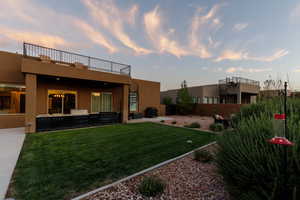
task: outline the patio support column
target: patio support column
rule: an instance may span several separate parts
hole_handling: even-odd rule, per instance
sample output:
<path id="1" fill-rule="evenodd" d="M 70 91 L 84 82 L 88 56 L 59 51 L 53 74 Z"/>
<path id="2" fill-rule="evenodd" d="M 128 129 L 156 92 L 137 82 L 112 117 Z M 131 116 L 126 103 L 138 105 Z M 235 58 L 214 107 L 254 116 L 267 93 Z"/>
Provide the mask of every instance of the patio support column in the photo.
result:
<path id="1" fill-rule="evenodd" d="M 128 104 L 129 90 L 129 86 L 125 84 L 122 87 L 122 96 L 123 94 L 122 99 L 122 123 L 127 123 L 128 121 L 128 106 L 129 108 Z"/>
<path id="2" fill-rule="evenodd" d="M 34 74 L 26 74 L 25 77 L 26 92 L 25 99 L 25 129 L 26 133 L 32 133 L 36 131 L 36 112 L 37 88 L 37 76 Z"/>
<path id="3" fill-rule="evenodd" d="M 242 98 L 241 92 L 238 92 L 237 95 L 237 104 L 241 104 L 242 100 L 241 98 Z"/>

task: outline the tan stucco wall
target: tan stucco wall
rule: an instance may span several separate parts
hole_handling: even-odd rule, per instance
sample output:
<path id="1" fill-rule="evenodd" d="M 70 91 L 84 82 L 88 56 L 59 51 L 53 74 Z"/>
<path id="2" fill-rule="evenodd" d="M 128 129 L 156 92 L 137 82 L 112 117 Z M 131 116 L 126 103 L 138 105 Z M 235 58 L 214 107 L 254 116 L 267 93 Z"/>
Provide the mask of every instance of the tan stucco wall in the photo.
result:
<path id="1" fill-rule="evenodd" d="M 175 104 L 176 102 L 177 95 L 178 91 L 177 89 L 173 90 L 163 91 L 160 93 L 160 97 L 161 103 L 163 103 L 163 99 L 167 97 L 170 97 L 172 99 L 172 103 Z"/>
<path id="2" fill-rule="evenodd" d="M 9 128 L 24 127 L 25 125 L 25 118 L 24 114 L 10 114 L 4 115 L 6 114 L 1 114 L 0 117 L 0 129 L 3 128 Z"/>
<path id="3" fill-rule="evenodd" d="M 197 97 L 201 99 L 201 103 L 203 103 L 203 97 L 218 97 L 219 95 L 219 89 L 218 84 L 214 84 L 212 85 L 196 86 L 192 87 L 188 87 L 189 95 L 193 97 Z M 170 90 L 161 92 L 161 104 L 162 102 L 164 97 L 171 97 L 172 99 L 172 103 L 176 103 L 177 94 L 179 89 L 173 89 L 175 90 Z"/>
<path id="4" fill-rule="evenodd" d="M 24 58 L 22 64 L 22 72 L 27 73 L 31 73 L 41 75 L 46 75 L 60 77 L 73 78 L 87 80 L 101 81 L 111 83 L 129 84 L 130 82 L 130 77 L 125 75 L 121 75 L 110 73 L 95 71 L 90 70 L 86 69 L 81 69 L 70 66 L 66 66 L 57 64 L 50 63 L 46 63 L 32 59 L 28 59 Z"/>
<path id="5" fill-rule="evenodd" d="M 113 98 L 113 111 L 118 112 L 122 111 L 121 110 L 122 92 L 122 88 L 120 84 L 120 86 L 116 86 L 112 88 L 105 88 L 97 87 L 93 86 L 93 82 L 87 82 L 89 81 L 84 82 L 77 80 L 69 81 L 65 81 L 47 80 L 39 79 L 38 83 L 37 92 L 37 102 L 39 102 L 37 105 L 37 114 L 47 114 L 47 97 L 49 89 L 58 90 L 68 90 L 77 92 L 77 109 L 85 109 L 91 112 L 91 92 L 112 92 Z"/>
<path id="6" fill-rule="evenodd" d="M 259 94 L 260 88 L 259 86 L 255 85 L 248 84 L 242 83 L 240 83 L 240 91 L 242 92 L 255 94 Z"/>
<path id="7" fill-rule="evenodd" d="M 149 81 L 137 79 L 132 79 L 133 84 L 136 84 L 137 86 L 139 98 L 138 101 L 138 108 L 139 112 L 144 113 L 145 109 L 148 107 L 154 107 L 158 109 L 159 111 L 160 103 L 160 83 L 158 82 Z"/>
<path id="8" fill-rule="evenodd" d="M 203 97 L 218 97 L 219 95 L 219 85 L 215 84 L 216 85 L 211 85 L 203 86 L 202 98 Z"/>
<path id="9" fill-rule="evenodd" d="M 13 53 L 11 53 L 0 51 L 0 83 L 4 83 L 19 84 L 24 85 L 25 80 L 24 77 L 23 73 L 21 71 L 22 55 Z"/>
<path id="10" fill-rule="evenodd" d="M 25 99 L 25 132 L 28 133 L 35 132 L 36 128 L 36 118 L 37 109 L 36 109 L 39 102 L 37 102 L 37 76 L 34 74 L 26 74 L 25 77 L 25 83 L 26 87 L 25 92 L 26 92 Z"/>

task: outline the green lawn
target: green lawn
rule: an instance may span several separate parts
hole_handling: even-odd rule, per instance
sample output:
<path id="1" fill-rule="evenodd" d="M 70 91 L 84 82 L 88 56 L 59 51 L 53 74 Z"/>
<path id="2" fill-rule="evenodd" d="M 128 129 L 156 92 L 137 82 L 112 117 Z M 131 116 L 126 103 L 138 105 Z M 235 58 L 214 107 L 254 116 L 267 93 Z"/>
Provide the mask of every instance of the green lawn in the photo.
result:
<path id="1" fill-rule="evenodd" d="M 173 127 L 151 123 L 141 123 L 139 124 L 115 125 L 96 128 L 90 128 L 47 133 L 31 134 L 27 135 L 20 158 L 17 165 L 12 183 L 12 192 L 13 197 L 19 200 L 49 200 L 68 199 L 96 188 L 105 185 L 166 160 L 170 159 L 213 141 L 215 137 L 213 134 L 186 129 Z M 187 143 L 186 140 L 193 140 L 192 144 Z"/>

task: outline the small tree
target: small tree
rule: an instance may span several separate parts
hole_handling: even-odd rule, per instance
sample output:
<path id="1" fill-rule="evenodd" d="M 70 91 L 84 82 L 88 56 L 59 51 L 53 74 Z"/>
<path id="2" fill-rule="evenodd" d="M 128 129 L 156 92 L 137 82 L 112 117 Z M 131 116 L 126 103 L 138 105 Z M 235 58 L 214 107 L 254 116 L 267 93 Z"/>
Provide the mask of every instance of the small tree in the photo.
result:
<path id="1" fill-rule="evenodd" d="M 283 95 L 284 91 L 283 90 L 284 85 L 284 81 L 279 78 L 275 79 L 272 78 L 272 76 L 269 76 L 269 78 L 263 82 L 263 87 L 262 85 L 263 90 L 260 93 L 260 100 L 271 99 L 278 98 Z M 291 90 L 289 81 L 288 79 L 289 89 L 290 90 Z"/>
<path id="2" fill-rule="evenodd" d="M 177 103 L 179 114 L 189 114 L 192 110 L 192 98 L 189 94 L 187 86 L 187 82 L 184 80 L 181 84 L 181 88 L 178 92 L 177 97 Z"/>
<path id="3" fill-rule="evenodd" d="M 168 96 L 166 97 L 164 97 L 163 100 L 163 104 L 166 105 L 170 105 L 174 102 L 172 102 L 172 98 Z"/>

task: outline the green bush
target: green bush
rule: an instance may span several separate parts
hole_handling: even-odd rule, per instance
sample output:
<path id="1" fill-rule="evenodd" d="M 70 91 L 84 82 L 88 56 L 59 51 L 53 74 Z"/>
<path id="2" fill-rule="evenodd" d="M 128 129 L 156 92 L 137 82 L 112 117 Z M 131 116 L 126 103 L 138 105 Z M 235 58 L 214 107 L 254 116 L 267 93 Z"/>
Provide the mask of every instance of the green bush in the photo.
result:
<path id="1" fill-rule="evenodd" d="M 198 122 L 194 122 L 188 125 L 186 125 L 183 127 L 190 128 L 201 128 L 201 126 Z"/>
<path id="2" fill-rule="evenodd" d="M 159 194 L 163 193 L 163 192 L 165 188 L 165 184 L 160 178 L 156 177 L 145 177 L 142 181 L 138 188 L 139 192 L 143 195 L 149 197 L 153 197 Z"/>
<path id="3" fill-rule="evenodd" d="M 163 123 L 166 121 L 164 120 L 159 121 L 162 123 Z"/>
<path id="4" fill-rule="evenodd" d="M 173 121 L 170 123 L 175 124 L 177 123 L 177 121 Z"/>
<path id="5" fill-rule="evenodd" d="M 172 98 L 168 96 L 163 98 L 163 102 L 161 102 L 165 105 L 170 105 L 174 102 L 172 102 Z"/>
<path id="6" fill-rule="evenodd" d="M 289 140 L 293 141 L 296 145 L 288 147 L 288 169 L 286 178 L 287 178 L 289 195 L 284 196 L 284 170 L 283 157 L 284 147 L 268 143 L 267 141 L 274 136 L 274 127 L 273 114 L 282 112 L 282 101 L 274 101 L 260 102 L 242 109 L 238 116 L 236 123 L 236 127 L 234 131 L 227 132 L 218 138 L 218 145 L 219 147 L 216 160 L 220 173 L 223 175 L 227 188 L 233 199 L 246 200 L 250 199 L 261 200 L 278 200 L 282 199 L 291 200 L 300 199 L 300 111 L 300 101 L 290 100 L 288 103 L 288 110 L 287 114 L 288 124 L 288 134 Z"/>
<path id="7" fill-rule="evenodd" d="M 216 132 L 220 132 L 224 130 L 224 125 L 220 123 L 213 123 L 215 124 L 211 124 L 209 128 L 211 129 L 209 130 Z"/>
<path id="8" fill-rule="evenodd" d="M 194 160 L 196 160 L 204 163 L 209 162 L 213 160 L 213 156 L 209 151 L 205 150 L 198 150 L 194 151 Z"/>

